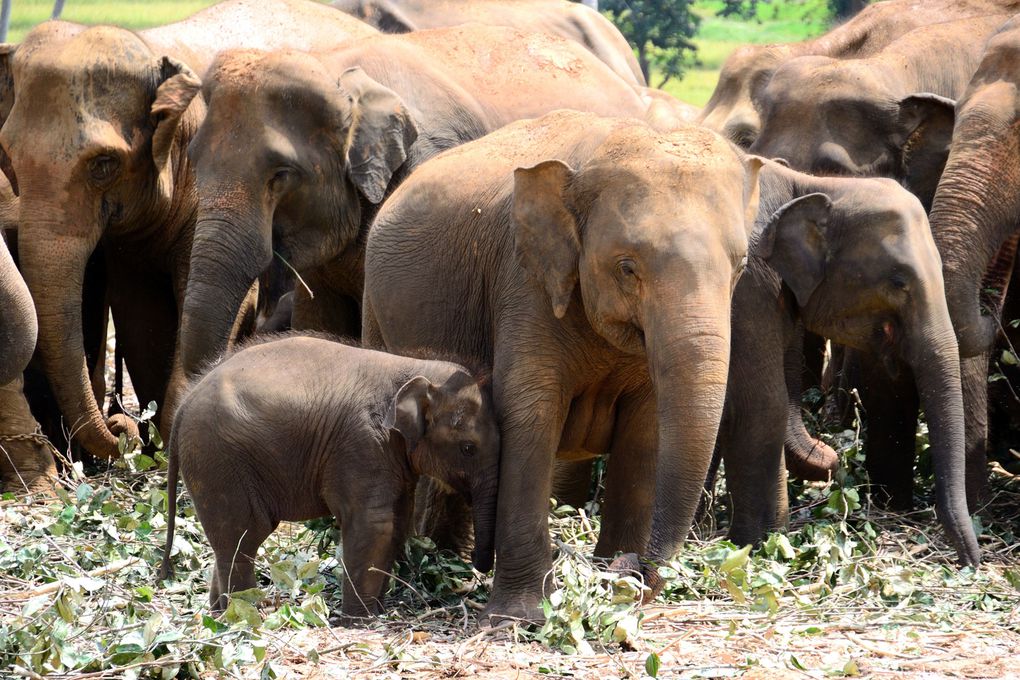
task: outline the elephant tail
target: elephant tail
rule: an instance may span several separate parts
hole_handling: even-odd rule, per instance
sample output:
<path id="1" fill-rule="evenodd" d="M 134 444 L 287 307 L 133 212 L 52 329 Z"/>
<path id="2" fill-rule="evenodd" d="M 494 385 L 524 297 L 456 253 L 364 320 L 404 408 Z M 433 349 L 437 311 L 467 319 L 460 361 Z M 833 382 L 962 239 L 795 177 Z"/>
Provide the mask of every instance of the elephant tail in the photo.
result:
<path id="1" fill-rule="evenodd" d="M 179 469 L 179 458 L 175 453 L 177 449 L 177 427 L 173 429 L 167 451 L 168 459 L 167 488 L 167 531 L 164 556 L 158 574 L 159 580 L 168 580 L 172 575 L 171 554 L 175 530 L 176 518 Z"/>

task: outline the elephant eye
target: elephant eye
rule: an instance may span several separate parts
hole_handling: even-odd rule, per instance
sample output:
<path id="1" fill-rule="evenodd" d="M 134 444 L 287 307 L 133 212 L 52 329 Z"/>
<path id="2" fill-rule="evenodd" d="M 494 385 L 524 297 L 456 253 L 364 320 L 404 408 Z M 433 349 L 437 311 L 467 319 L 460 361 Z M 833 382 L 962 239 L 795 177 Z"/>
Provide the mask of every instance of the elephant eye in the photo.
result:
<path id="1" fill-rule="evenodd" d="M 294 178 L 297 174 L 293 168 L 285 167 L 280 167 L 274 173 L 269 183 L 270 187 L 275 190 L 279 190 L 285 186 L 287 182 Z"/>
<path id="2" fill-rule="evenodd" d="M 636 277 L 636 266 L 632 259 L 622 259 L 617 264 L 617 271 L 624 277 Z"/>
<path id="3" fill-rule="evenodd" d="M 120 163 L 116 157 L 108 155 L 100 155 L 89 161 L 89 173 L 91 180 L 99 184 L 103 184 L 109 182 L 117 173 L 119 169 Z"/>
<path id="4" fill-rule="evenodd" d="M 467 442 L 463 442 L 460 446 L 460 450 L 462 455 L 469 457 L 473 456 L 477 452 L 477 448 L 475 444 Z"/>

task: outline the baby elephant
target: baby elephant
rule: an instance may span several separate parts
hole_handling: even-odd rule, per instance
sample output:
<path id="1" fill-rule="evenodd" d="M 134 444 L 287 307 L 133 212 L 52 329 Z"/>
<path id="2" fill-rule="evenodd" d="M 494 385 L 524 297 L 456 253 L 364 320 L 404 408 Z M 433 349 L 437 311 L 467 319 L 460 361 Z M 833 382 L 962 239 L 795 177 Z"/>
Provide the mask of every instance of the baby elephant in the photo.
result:
<path id="1" fill-rule="evenodd" d="M 169 521 L 162 575 L 167 578 L 174 528 L 177 474 L 182 474 L 216 558 L 210 588 L 210 605 L 220 611 L 226 606 L 226 592 L 255 587 L 253 560 L 259 547 L 281 521 L 301 521 L 332 514 L 340 521 L 345 572 L 342 613 L 351 617 L 380 613 L 391 566 L 411 527 L 415 483 L 424 474 L 461 493 L 473 506 L 475 540 L 473 563 L 482 572 L 492 568 L 500 440 L 486 380 L 455 363 L 404 357 L 352 347 L 318 337 L 269 338 L 235 353 L 211 370 L 189 391 L 176 415 L 169 450 Z"/>

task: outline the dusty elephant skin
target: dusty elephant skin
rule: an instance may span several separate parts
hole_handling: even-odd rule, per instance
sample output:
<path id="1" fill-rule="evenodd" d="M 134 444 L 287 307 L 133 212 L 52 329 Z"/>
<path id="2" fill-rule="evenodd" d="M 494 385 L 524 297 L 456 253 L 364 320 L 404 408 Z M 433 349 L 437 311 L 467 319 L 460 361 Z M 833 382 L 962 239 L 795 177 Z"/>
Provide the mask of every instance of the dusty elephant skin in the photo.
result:
<path id="1" fill-rule="evenodd" d="M 526 35 L 509 27 L 467 26 L 390 36 L 373 36 L 333 51 L 316 53 L 233 51 L 223 53 L 210 70 L 203 88 L 210 110 L 189 151 L 196 172 L 199 206 L 188 288 L 182 318 L 181 349 L 183 369 L 191 375 L 226 348 L 232 323 L 246 291 L 277 254 L 298 270 L 315 295 L 312 300 L 302 285 L 295 289 L 293 326 L 352 336 L 360 334 L 364 240 L 378 205 L 412 170 L 427 159 L 517 119 L 533 117 L 558 108 L 578 108 L 608 115 L 642 116 L 645 106 L 635 92 L 581 46 L 552 36 Z"/>
<path id="2" fill-rule="evenodd" d="M 388 200 L 371 228 L 366 255 L 364 342 L 393 351 L 424 345 L 492 360 L 494 397 L 503 441 L 496 540 L 497 570 L 487 616 L 539 619 L 543 580 L 551 566 L 547 514 L 554 458 L 582 459 L 611 451 L 607 480 L 605 514 L 595 554 L 609 557 L 619 550 L 659 561 L 676 553 L 689 530 L 711 457 L 723 404 L 728 361 L 730 295 L 745 255 L 746 229 L 755 215 L 758 160 L 741 160 L 731 146 L 704 128 L 690 127 L 663 137 L 640 122 L 600 118 L 574 112 L 556 112 L 535 120 L 517 123 L 442 155 L 419 168 Z"/>
<path id="3" fill-rule="evenodd" d="M 919 27 L 989 14 L 1011 14 L 1020 10 L 1020 2 L 1012 0 L 888 0 L 869 5 L 849 21 L 816 38 L 796 43 L 765 45 L 749 45 L 739 48 L 727 58 L 712 96 L 702 111 L 701 122 L 745 148 L 753 144 L 761 130 L 761 97 L 774 72 L 785 62 L 796 57 L 817 55 L 840 59 L 866 58 L 873 55 L 901 36 Z"/>
<path id="4" fill-rule="evenodd" d="M 761 200 L 746 271 L 738 283 L 733 298 L 733 348 L 726 405 L 718 439 L 735 508 L 729 536 L 738 544 L 759 541 L 784 513 L 776 501 L 785 496 L 785 480 L 781 474 L 784 419 L 789 396 L 783 367 L 793 358 L 799 372 L 802 330 L 806 329 L 879 357 L 903 359 L 912 369 L 927 417 L 936 482 L 936 511 L 963 564 L 978 565 L 980 554 L 968 511 L 965 490 L 964 419 L 957 347 L 944 296 L 940 260 L 923 210 L 916 198 L 889 179 L 815 178 L 768 162 L 761 172 Z M 868 456 L 869 471 L 884 463 Z"/>
<path id="5" fill-rule="evenodd" d="M 20 377 L 32 356 L 36 343 L 38 328 L 35 310 L 30 293 L 8 250 L 6 243 L 0 233 L 0 384 L 7 384 Z"/>
<path id="6" fill-rule="evenodd" d="M 562 0 L 515 0 L 509 3 L 502 0 L 337 0 L 332 6 L 367 22 L 387 33 L 403 33 L 470 23 L 512 27 L 527 33 L 545 33 L 555 35 L 581 44 L 607 65 L 620 77 L 633 86 L 641 87 L 647 84 L 629 43 L 615 26 L 599 13 L 579 4 Z"/>
<path id="7" fill-rule="evenodd" d="M 373 28 L 313 2 L 231 0 L 178 23 L 134 34 L 123 29 L 48 22 L 33 29 L 20 46 L 4 46 L 0 60 L 0 82 L 10 83 L 0 109 L 6 116 L 0 136 L 6 158 L 3 164 L 20 195 L 19 244 L 22 270 L 35 300 L 40 325 L 39 352 L 65 418 L 84 447 L 99 457 L 117 456 L 117 432 L 134 430 L 133 422 L 122 414 L 105 420 L 92 392 L 82 348 L 81 303 L 83 271 L 90 254 L 101 241 L 109 261 L 107 290 L 126 363 L 141 401 L 163 401 L 173 362 L 178 312 L 183 301 L 196 207 L 193 182 L 184 151 L 203 114 L 203 105 L 189 96 L 199 86 L 196 76 L 220 48 L 235 46 L 335 45 L 346 36 L 374 34 Z"/>
<path id="8" fill-rule="evenodd" d="M 217 560 L 210 589 L 210 605 L 222 611 L 228 592 L 255 587 L 253 561 L 259 546 L 281 521 L 301 521 L 333 514 L 341 525 L 345 573 L 342 609 L 345 615 L 362 616 L 379 613 L 393 562 L 409 533 L 415 482 L 419 474 L 435 478 L 472 501 L 476 544 L 473 563 L 483 573 L 492 567 L 500 436 L 493 414 L 488 378 L 450 362 L 407 358 L 343 345 L 321 338 L 298 337 L 270 339 L 244 349 L 209 371 L 187 394 L 177 415 L 170 444 L 168 530 L 162 577 L 168 576 L 173 541 L 177 472 L 183 477 Z"/>

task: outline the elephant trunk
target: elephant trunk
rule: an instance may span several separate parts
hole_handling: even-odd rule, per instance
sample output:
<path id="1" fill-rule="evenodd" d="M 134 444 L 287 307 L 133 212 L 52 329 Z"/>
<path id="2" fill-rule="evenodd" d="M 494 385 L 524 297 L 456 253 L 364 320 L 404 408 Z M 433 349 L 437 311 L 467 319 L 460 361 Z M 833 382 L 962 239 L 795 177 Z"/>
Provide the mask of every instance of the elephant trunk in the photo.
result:
<path id="1" fill-rule="evenodd" d="M 730 336 L 729 300 L 697 310 L 681 309 L 660 316 L 653 328 L 646 327 L 646 348 L 650 373 L 657 400 L 658 452 L 652 529 L 645 557 L 654 561 L 669 560 L 678 551 L 691 527 L 712 457 L 723 409 L 729 362 Z"/>
<path id="2" fill-rule="evenodd" d="M 260 273 L 269 265 L 272 255 L 271 236 L 257 226 L 253 228 L 248 221 L 218 217 L 212 218 L 200 217 L 195 230 L 187 290 L 183 307 L 180 342 L 182 368 L 188 376 L 198 375 L 208 362 L 215 359 L 227 349 L 242 304 Z"/>
<path id="3" fill-rule="evenodd" d="M 16 379 L 26 367 L 35 349 L 38 331 L 38 326 L 33 302 L 26 284 L 15 264 L 6 246 L 0 243 L 0 384 L 5 385 Z"/>
<path id="4" fill-rule="evenodd" d="M 74 438 L 93 456 L 108 459 L 119 457 L 118 438 L 110 429 L 95 398 L 85 357 L 82 324 L 82 290 L 86 263 L 97 241 L 93 238 L 51 233 L 44 224 L 23 219 L 19 231 L 19 253 L 26 282 L 34 300 L 38 317 L 38 347 L 45 371 L 61 411 L 67 420 Z M 22 203 L 22 215 L 27 214 Z"/>
<path id="5" fill-rule="evenodd" d="M 966 491 L 966 472 L 963 405 L 958 348 L 948 314 L 944 312 L 940 315 L 931 315 L 920 324 L 924 331 L 916 336 L 922 340 L 908 351 L 908 360 L 914 373 L 923 409 L 927 417 L 932 460 L 935 472 L 936 512 L 956 550 L 961 564 L 976 566 L 980 563 L 980 553 L 968 510 Z"/>
<path id="6" fill-rule="evenodd" d="M 1015 185 L 1001 175 L 1003 169 L 994 167 L 994 162 L 976 161 L 964 146 L 951 154 L 933 202 L 930 219 L 932 233 L 942 258 L 946 297 L 962 357 L 975 357 L 990 350 L 999 331 L 998 319 L 1005 296 L 1017 247 L 1016 197 L 1001 195 Z"/>
<path id="7" fill-rule="evenodd" d="M 489 474 L 485 476 L 485 480 L 475 485 L 471 492 L 475 543 L 472 558 L 473 565 L 479 572 L 486 573 L 492 569 L 495 556 L 495 536 L 497 507 L 498 467 Z"/>

